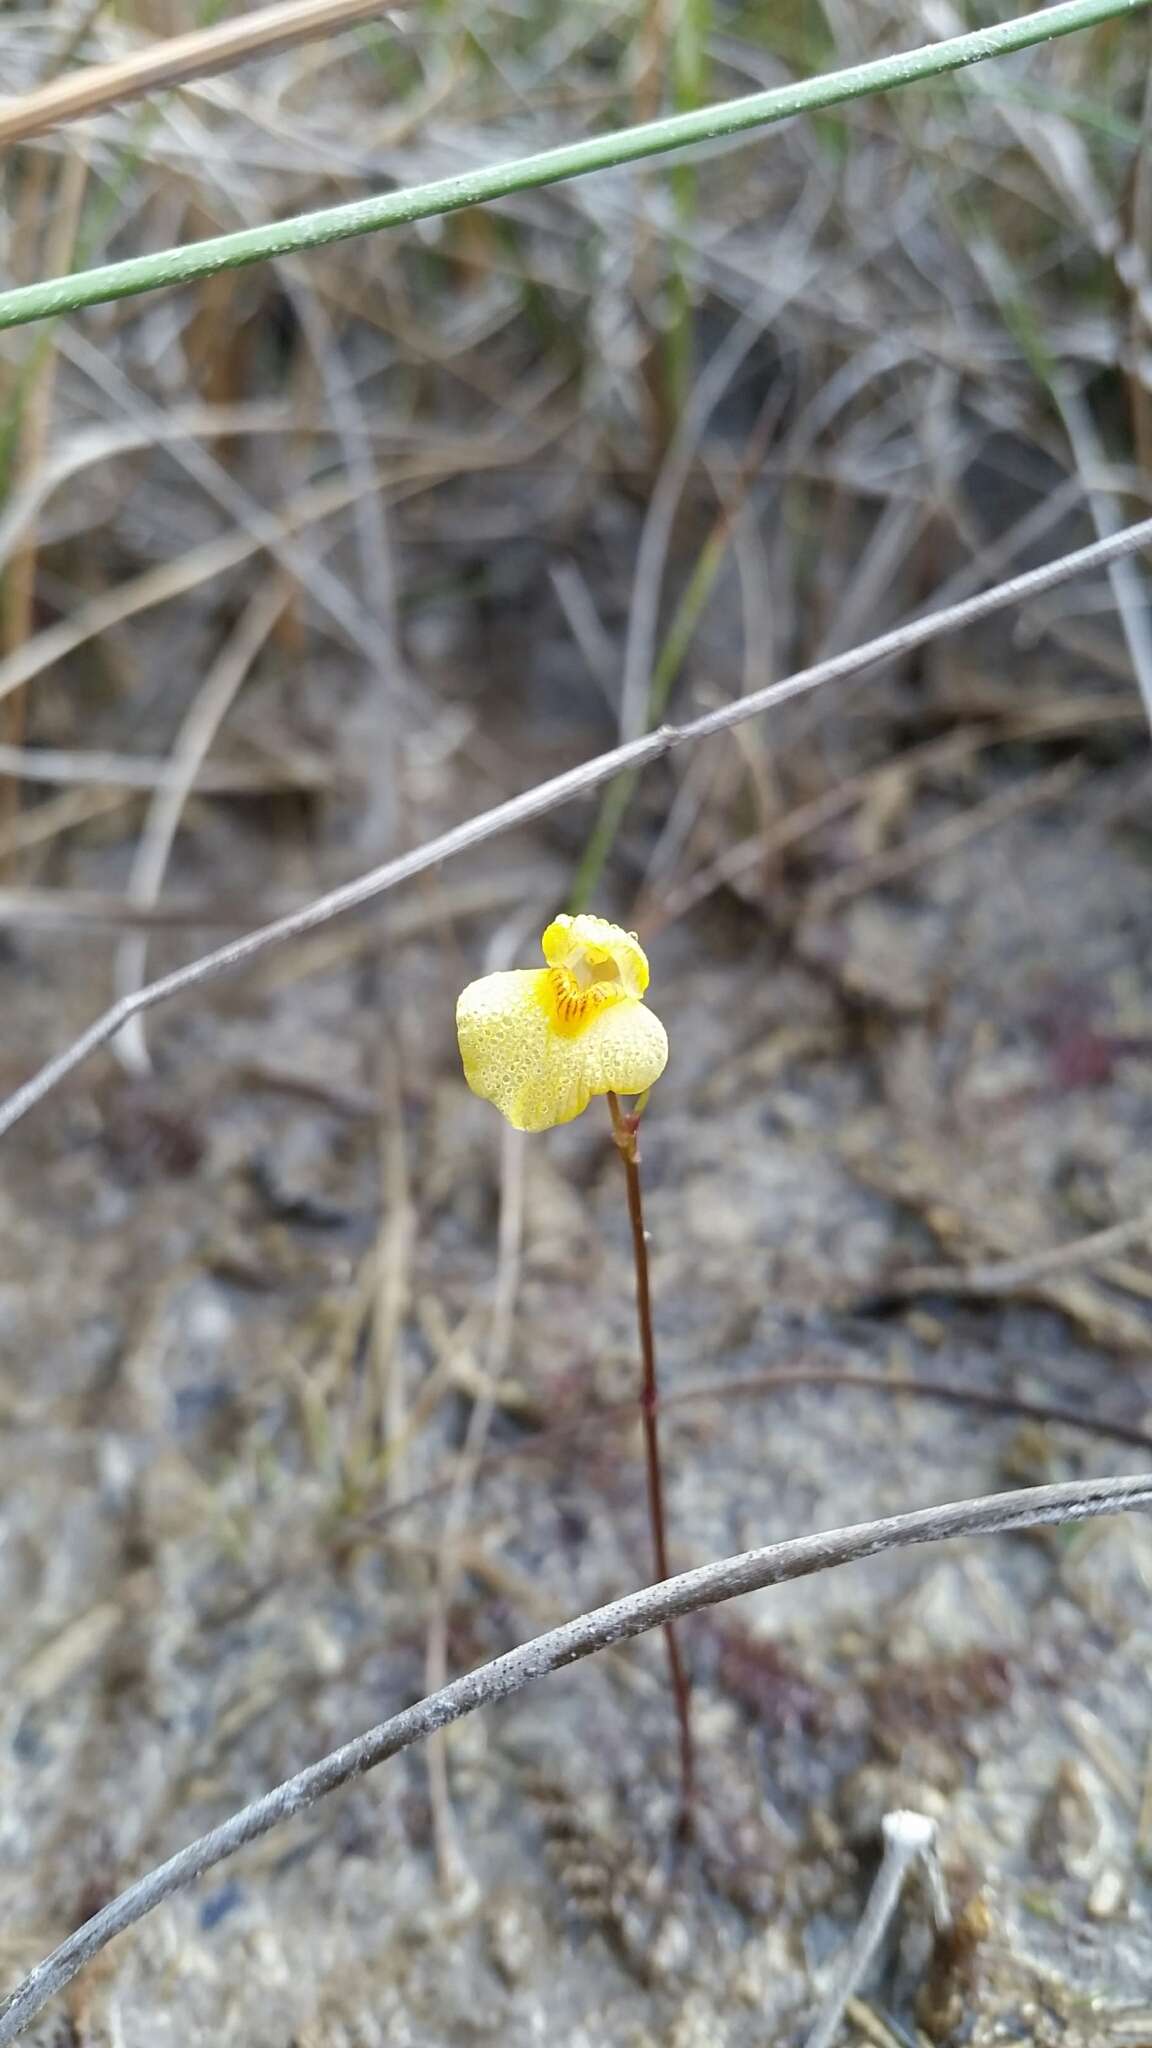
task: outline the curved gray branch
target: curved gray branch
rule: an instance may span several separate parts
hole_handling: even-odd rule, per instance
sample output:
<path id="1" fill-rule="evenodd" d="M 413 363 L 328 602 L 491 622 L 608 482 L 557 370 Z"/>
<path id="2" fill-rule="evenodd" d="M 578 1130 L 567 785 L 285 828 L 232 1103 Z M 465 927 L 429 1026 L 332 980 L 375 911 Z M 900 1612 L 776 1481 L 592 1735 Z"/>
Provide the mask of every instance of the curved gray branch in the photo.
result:
<path id="1" fill-rule="evenodd" d="M 91 1054 L 142 1012 L 239 966 L 275 944 L 295 938 L 344 913 L 364 905 L 428 869 L 601 786 L 623 770 L 640 768 L 680 746 L 724 731 L 826 683 L 853 675 L 908 653 L 931 640 L 1152 545 L 1152 517 L 947 608 L 935 611 L 682 725 L 667 725 L 581 764 L 389 861 L 307 905 L 170 973 L 115 1003 L 63 1052 L 51 1060 L 0 1105 L 0 1137 L 9 1130 Z"/>
<path id="2" fill-rule="evenodd" d="M 141 1878 L 74 1932 L 26 1977 L 0 2008 L 0 2048 L 18 2038 L 47 2003 L 102 1949 L 177 1891 L 329 1793 L 478 1708 L 495 1704 L 537 1679 L 617 1643 L 730 1598 L 912 1545 L 967 1536 L 999 1534 L 1152 1507 L 1152 1473 L 1027 1489 L 924 1509 L 763 1547 L 707 1565 L 629 1595 L 552 1630 L 478 1668 L 356 1738 L 247 1806 Z"/>

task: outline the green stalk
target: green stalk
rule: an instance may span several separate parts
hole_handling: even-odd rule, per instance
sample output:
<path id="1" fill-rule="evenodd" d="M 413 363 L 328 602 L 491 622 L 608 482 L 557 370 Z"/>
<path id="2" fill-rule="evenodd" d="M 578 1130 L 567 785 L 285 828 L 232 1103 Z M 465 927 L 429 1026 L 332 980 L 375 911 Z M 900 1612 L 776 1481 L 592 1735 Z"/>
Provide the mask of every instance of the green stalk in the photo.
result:
<path id="1" fill-rule="evenodd" d="M 697 209 L 698 177 L 696 164 L 690 160 L 673 166 L 669 177 L 678 221 L 670 252 L 668 285 L 672 310 L 665 346 L 665 365 L 671 418 L 678 422 L 687 402 L 692 380 L 694 344 L 694 294 L 686 260 Z M 711 22 L 711 0 L 684 0 L 676 25 L 673 52 L 675 105 L 678 112 L 696 111 L 704 100 L 707 87 L 707 37 Z"/>
<path id="2" fill-rule="evenodd" d="M 672 690 L 727 551 L 730 524 L 723 518 L 703 546 L 668 630 L 652 675 L 648 701 L 646 729 L 651 730 L 663 717 Z M 607 786 L 575 878 L 568 906 L 573 913 L 584 909 L 594 895 L 640 776 L 638 769 L 625 770 Z"/>
<path id="3" fill-rule="evenodd" d="M 724 139 L 801 114 L 900 87 L 1146 9 L 1150 0 L 1064 0 L 1060 3 L 1011 21 L 801 82 L 578 142 L 528 157 L 247 230 L 184 245 L 0 294 L 0 329 L 211 276 L 219 272 L 449 212 L 708 141 Z"/>

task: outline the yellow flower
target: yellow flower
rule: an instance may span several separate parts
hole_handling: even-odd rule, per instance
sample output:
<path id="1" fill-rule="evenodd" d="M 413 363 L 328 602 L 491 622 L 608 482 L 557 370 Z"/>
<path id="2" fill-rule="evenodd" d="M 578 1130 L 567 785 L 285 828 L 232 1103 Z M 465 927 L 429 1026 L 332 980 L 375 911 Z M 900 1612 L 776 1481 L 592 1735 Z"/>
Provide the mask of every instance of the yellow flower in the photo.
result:
<path id="1" fill-rule="evenodd" d="M 664 1071 L 668 1050 L 665 1028 L 641 1000 L 649 980 L 648 961 L 635 936 L 596 915 L 559 916 L 544 932 L 541 944 L 547 967 L 490 974 L 466 986 L 457 1004 L 457 1030 L 466 1079 L 472 1091 L 494 1104 L 517 1130 L 541 1131 L 579 1116 L 594 1094 L 642 1094 Z"/>

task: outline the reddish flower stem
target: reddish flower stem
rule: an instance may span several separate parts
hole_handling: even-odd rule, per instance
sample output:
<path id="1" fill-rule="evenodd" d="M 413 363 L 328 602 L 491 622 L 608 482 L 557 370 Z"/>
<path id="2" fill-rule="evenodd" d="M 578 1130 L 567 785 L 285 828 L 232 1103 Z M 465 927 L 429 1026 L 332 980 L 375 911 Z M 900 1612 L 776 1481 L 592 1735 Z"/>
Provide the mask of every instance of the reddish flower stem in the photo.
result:
<path id="1" fill-rule="evenodd" d="M 658 1429 L 658 1393 L 647 1243 L 644 1225 L 637 1135 L 640 1116 L 622 1112 L 617 1096 L 609 1090 L 607 1099 L 612 1119 L 614 1137 L 625 1171 L 635 1267 L 637 1311 L 642 1367 L 640 1410 L 644 1436 L 649 1520 L 656 1575 L 655 1584 L 671 1577 L 668 1554 L 662 1465 Z M 690 1706 L 690 1689 L 674 1625 L 667 1623 L 663 1630 L 679 1730 L 680 1796 L 677 1832 L 684 1839 L 693 1832 L 695 1808 L 695 1759 Z"/>

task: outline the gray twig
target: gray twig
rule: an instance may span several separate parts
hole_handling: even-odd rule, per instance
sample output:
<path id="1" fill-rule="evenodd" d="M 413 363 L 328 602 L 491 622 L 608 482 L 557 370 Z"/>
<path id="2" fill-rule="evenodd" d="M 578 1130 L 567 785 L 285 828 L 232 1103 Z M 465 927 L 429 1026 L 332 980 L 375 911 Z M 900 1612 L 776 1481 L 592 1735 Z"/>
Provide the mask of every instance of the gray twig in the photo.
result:
<path id="1" fill-rule="evenodd" d="M 1037 1282 L 1103 1263 L 1152 1240 L 1152 1210 L 1146 1210 L 1086 1236 L 1014 1259 L 989 1261 L 968 1266 L 936 1266 L 912 1267 L 884 1283 L 884 1291 L 902 1297 L 931 1292 L 960 1296 L 1004 1296 L 1027 1288 Z"/>
<path id="2" fill-rule="evenodd" d="M 1106 466 L 1092 414 L 1079 386 L 1067 375 L 1056 375 L 1053 388 L 1098 535 L 1104 537 L 1121 529 L 1122 517 L 1116 497 L 1098 481 Z M 1145 581 L 1138 564 L 1130 559 L 1112 563 L 1107 573 L 1131 659 L 1134 674 L 1149 721 L 1152 725 L 1152 620 Z"/>
<path id="3" fill-rule="evenodd" d="M 901 656 L 938 637 L 1152 544 L 1152 518 L 945 609 L 917 618 L 865 644 L 829 658 L 681 726 L 667 725 L 581 764 L 473 818 L 276 921 L 231 942 L 118 1000 L 63 1052 L 50 1061 L 0 1105 L 0 1137 L 6 1133 L 68 1075 L 136 1015 L 239 966 L 271 946 L 295 938 L 348 911 L 358 908 L 429 868 L 601 786 L 623 770 L 640 768 L 682 745 L 724 731 L 815 688 Z"/>
<path id="4" fill-rule="evenodd" d="M 718 1561 L 631 1594 L 550 1631 L 462 1677 L 341 1747 L 252 1803 L 139 1879 L 67 1938 L 18 1985 L 0 2009 L 0 2048 L 16 2040 L 40 2011 L 96 1954 L 173 1894 L 322 1797 L 480 1707 L 501 1701 L 535 1680 L 613 1645 L 727 1599 L 903 1547 L 959 1537 L 1005 1533 L 1152 1507 L 1152 1473 L 1032 1488 L 924 1509 L 764 1547 Z"/>

